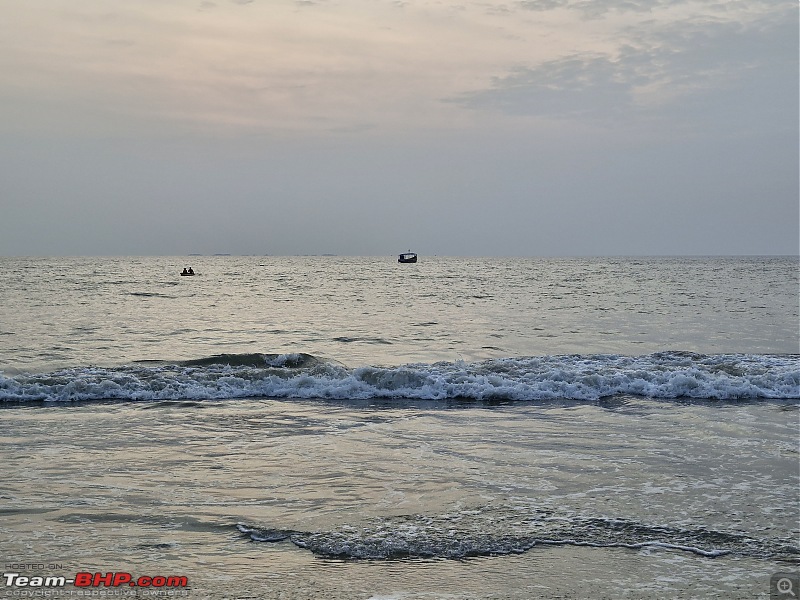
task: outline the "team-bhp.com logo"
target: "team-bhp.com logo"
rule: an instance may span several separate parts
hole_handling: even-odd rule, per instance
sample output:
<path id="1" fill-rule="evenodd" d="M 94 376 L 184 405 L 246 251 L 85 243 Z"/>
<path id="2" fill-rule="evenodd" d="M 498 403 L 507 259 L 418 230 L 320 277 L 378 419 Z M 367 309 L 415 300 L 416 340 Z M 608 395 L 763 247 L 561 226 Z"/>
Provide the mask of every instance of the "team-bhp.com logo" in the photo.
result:
<path id="1" fill-rule="evenodd" d="M 188 578 L 184 576 L 145 576 L 135 577 L 127 572 L 92 573 L 86 572 L 77 572 L 73 578 L 67 578 L 63 576 L 30 576 L 17 573 L 3 573 L 3 579 L 7 587 L 28 588 L 62 588 L 69 584 L 79 588 L 96 587 L 119 587 L 124 586 L 146 588 L 188 588 Z"/>

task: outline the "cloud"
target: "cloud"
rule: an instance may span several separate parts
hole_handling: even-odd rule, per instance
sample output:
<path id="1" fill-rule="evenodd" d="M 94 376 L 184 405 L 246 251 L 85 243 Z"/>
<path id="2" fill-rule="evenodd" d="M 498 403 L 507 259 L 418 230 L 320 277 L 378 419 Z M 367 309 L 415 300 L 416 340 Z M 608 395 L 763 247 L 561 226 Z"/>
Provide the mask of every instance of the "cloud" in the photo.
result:
<path id="1" fill-rule="evenodd" d="M 620 46 L 609 52 L 578 52 L 530 66 L 518 66 L 504 75 L 493 78 L 489 87 L 465 93 L 447 100 L 475 110 L 493 111 L 513 116 L 580 117 L 610 121 L 669 114 L 690 120 L 728 118 L 760 118 L 757 113 L 778 112 L 784 120 L 791 111 L 792 100 L 797 96 L 797 32 L 795 10 L 769 15 L 748 24 L 705 17 L 663 24 L 653 22 L 622 30 Z"/>
<path id="2" fill-rule="evenodd" d="M 529 11 L 544 12 L 559 9 L 565 9 L 578 12 L 586 19 L 600 19 L 611 13 L 621 14 L 630 12 L 637 13 L 648 13 L 666 7 L 674 7 L 685 2 L 681 0 L 582 0 L 578 1 L 570 0 L 520 0 L 515 5 L 521 9 Z"/>
<path id="3" fill-rule="evenodd" d="M 490 89 L 465 94 L 455 101 L 470 108 L 497 110 L 510 115 L 550 115 L 605 114 L 622 109 L 629 103 L 630 83 L 619 79 L 624 75 L 624 66 L 604 55 L 572 55 L 565 58 L 547 62 L 534 68 L 519 67 L 504 77 L 495 78 Z"/>
<path id="4" fill-rule="evenodd" d="M 105 126 L 123 130 L 172 125 L 178 130 L 223 131 L 354 130 L 369 122 L 371 132 L 495 126 L 499 115 L 544 117 L 553 123 L 572 116 L 617 122 L 635 115 L 651 119 L 672 109 L 679 115 L 698 110 L 756 103 L 755 83 L 773 95 L 797 80 L 780 60 L 796 56 L 796 9 L 791 1 L 732 0 L 723 5 L 653 0 L 592 0 L 591 5 L 606 12 L 605 18 L 585 19 L 588 3 L 575 0 L 492 0 L 485 2 L 386 0 L 372 3 L 320 0 L 282 0 L 273 2 L 198 0 L 190 6 L 171 0 L 142 7 L 114 6 L 112 11 L 100 0 L 68 4 L 59 14 L 26 2 L 10 8 L 0 26 L 6 52 L 0 54 L 0 78 L 5 84 L 0 128 L 41 127 L 44 122 L 62 129 Z"/>

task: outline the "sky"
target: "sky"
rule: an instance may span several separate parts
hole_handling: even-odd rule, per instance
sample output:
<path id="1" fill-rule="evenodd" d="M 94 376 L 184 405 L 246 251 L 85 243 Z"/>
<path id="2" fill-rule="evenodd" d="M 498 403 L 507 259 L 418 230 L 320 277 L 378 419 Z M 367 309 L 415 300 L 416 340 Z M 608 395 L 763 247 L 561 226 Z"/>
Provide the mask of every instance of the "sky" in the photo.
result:
<path id="1" fill-rule="evenodd" d="M 798 8 L 796 0 L 144 0 L 129 3 L 100 0 L 0 0 L 0 255 L 79 255 L 292 254 L 391 255 L 411 249 L 423 255 L 543 256 L 798 254 L 800 220 L 798 130 Z"/>

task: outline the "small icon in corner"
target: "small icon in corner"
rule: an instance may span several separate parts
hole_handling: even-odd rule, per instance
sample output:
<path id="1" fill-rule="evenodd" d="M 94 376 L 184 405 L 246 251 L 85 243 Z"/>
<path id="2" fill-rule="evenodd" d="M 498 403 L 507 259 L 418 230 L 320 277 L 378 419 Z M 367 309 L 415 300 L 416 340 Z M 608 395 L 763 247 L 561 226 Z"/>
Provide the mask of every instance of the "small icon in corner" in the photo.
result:
<path id="1" fill-rule="evenodd" d="M 770 581 L 770 600 L 789 600 L 791 599 L 798 600 L 798 594 L 800 591 L 800 573 L 788 573 L 780 572 L 772 575 Z"/>

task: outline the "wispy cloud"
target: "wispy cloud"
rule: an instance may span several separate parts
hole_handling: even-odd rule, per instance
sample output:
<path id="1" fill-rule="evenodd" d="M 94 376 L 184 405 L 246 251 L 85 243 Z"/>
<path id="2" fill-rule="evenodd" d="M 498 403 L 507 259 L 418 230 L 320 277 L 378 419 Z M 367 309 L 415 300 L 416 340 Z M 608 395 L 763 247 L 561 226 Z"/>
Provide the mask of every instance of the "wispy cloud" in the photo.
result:
<path id="1" fill-rule="evenodd" d="M 467 92 L 446 100 L 471 109 L 494 111 L 509 115 L 580 117 L 610 120 L 631 119 L 641 114 L 651 118 L 657 111 L 666 111 L 674 118 L 678 112 L 691 121 L 715 118 L 725 113 L 726 107 L 735 106 L 741 117 L 771 110 L 767 102 L 776 102 L 784 108 L 796 97 L 797 69 L 795 13 L 785 10 L 767 14 L 748 23 L 710 18 L 691 18 L 664 24 L 653 21 L 620 29 L 621 45 L 612 52 L 589 52 L 575 53 L 529 66 L 516 66 L 504 75 L 494 77 L 487 88 Z"/>
<path id="2" fill-rule="evenodd" d="M 781 77 L 794 82 L 785 61 L 797 59 L 796 7 L 792 1 L 703 3 L 693 0 L 489 0 L 481 3 L 411 0 L 270 0 L 199 0 L 190 8 L 175 0 L 135 7 L 90 0 L 62 6 L 58 14 L 28 4 L 9 8 L 1 25 L 0 82 L 6 88 L 5 114 L 29 114 L 32 121 L 54 117 L 46 98 L 58 98 L 65 111 L 82 111 L 99 101 L 102 114 L 116 115 L 118 127 L 152 116 L 155 121 L 227 128 L 358 130 L 367 121 L 371 130 L 446 127 L 503 117 L 580 118 L 610 120 L 653 114 L 677 107 L 700 109 L 716 102 L 731 104 L 726 95 L 741 92 L 756 82 L 770 91 Z"/>

